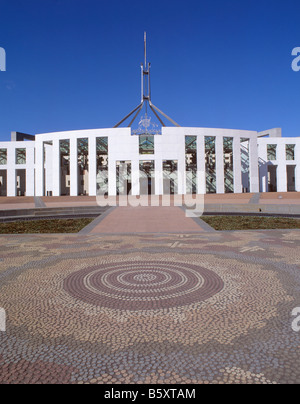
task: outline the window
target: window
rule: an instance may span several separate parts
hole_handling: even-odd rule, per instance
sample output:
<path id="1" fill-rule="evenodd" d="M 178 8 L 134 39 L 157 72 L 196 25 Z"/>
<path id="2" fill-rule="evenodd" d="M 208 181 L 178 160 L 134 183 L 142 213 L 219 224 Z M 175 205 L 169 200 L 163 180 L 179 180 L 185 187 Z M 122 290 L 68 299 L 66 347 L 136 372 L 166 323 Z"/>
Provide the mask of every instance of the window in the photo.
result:
<path id="1" fill-rule="evenodd" d="M 86 138 L 82 139 L 78 139 L 77 141 L 78 151 L 77 149 L 78 155 L 78 163 L 79 169 L 78 171 L 80 175 L 84 175 L 85 172 L 88 172 L 89 160 L 89 151 L 88 140 L 89 139 Z"/>
<path id="2" fill-rule="evenodd" d="M 131 161 L 117 161 L 116 164 L 117 195 L 129 195 L 129 194 L 131 190 Z"/>
<path id="3" fill-rule="evenodd" d="M 96 149 L 97 181 L 97 195 L 108 195 L 108 137 L 100 137 L 96 139 Z"/>
<path id="4" fill-rule="evenodd" d="M 16 149 L 16 164 L 19 165 L 26 164 L 26 149 Z"/>
<path id="5" fill-rule="evenodd" d="M 205 137 L 205 149 L 206 171 L 206 192 L 209 193 L 216 193 L 216 138 L 214 137 Z"/>
<path id="6" fill-rule="evenodd" d="M 64 173 L 64 175 L 70 175 L 70 140 L 60 140 L 60 159 L 61 169 Z"/>
<path id="7" fill-rule="evenodd" d="M 290 160 L 291 161 L 295 160 L 295 145 L 288 145 L 290 144 L 286 145 L 286 160 Z"/>
<path id="8" fill-rule="evenodd" d="M 155 193 L 155 163 L 156 162 L 147 160 L 148 161 L 141 161 L 139 162 L 140 184 L 140 195 L 154 195 Z"/>
<path id="9" fill-rule="evenodd" d="M 248 138 L 241 138 L 240 148 L 241 158 L 241 164 L 242 168 L 241 172 L 242 188 L 243 193 L 247 193 L 250 192 L 250 139 Z"/>
<path id="10" fill-rule="evenodd" d="M 233 193 L 234 191 L 234 181 L 233 160 L 233 138 L 229 137 L 224 137 L 223 139 L 223 143 L 224 165 L 224 179 L 225 193 Z"/>
<path id="11" fill-rule="evenodd" d="M 267 157 L 268 161 L 272 161 L 277 160 L 277 145 L 267 145 Z"/>
<path id="12" fill-rule="evenodd" d="M 163 163 L 163 184 L 164 194 L 167 195 L 173 195 L 178 193 L 178 161 L 176 160 L 164 160 Z"/>
<path id="13" fill-rule="evenodd" d="M 7 163 L 7 149 L 0 149 L 0 165 L 6 165 Z"/>
<path id="14" fill-rule="evenodd" d="M 83 138 L 81 139 L 77 139 L 77 147 L 78 169 L 78 195 L 88 195 L 89 191 L 89 142 L 88 138 Z"/>
<path id="15" fill-rule="evenodd" d="M 150 154 L 154 154 L 154 136 L 152 135 L 140 135 L 139 138 L 139 154 L 141 155 Z"/>
<path id="16" fill-rule="evenodd" d="M 185 136 L 185 148 L 186 170 L 186 192 L 189 194 L 196 194 L 197 190 L 197 136 Z"/>
<path id="17" fill-rule="evenodd" d="M 66 195 L 70 195 L 70 177 L 69 179 L 70 173 L 70 141 L 71 140 L 67 139 L 65 140 L 61 140 L 59 141 L 60 151 L 60 195 L 64 196 Z"/>

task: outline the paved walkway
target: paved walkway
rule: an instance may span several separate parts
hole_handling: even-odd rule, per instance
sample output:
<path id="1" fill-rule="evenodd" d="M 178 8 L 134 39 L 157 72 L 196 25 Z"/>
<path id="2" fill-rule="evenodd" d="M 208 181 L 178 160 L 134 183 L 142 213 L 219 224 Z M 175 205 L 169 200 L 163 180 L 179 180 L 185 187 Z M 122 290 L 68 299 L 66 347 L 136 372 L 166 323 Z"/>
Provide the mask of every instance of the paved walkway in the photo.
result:
<path id="1" fill-rule="evenodd" d="M 300 275 L 299 266 L 300 231 L 295 230 L 265 231 L 161 234 L 101 235 L 24 235 L 0 236 L 0 308 L 6 309 L 6 331 L 0 331 L 0 384 L 34 384 L 38 383 L 53 384 L 140 384 L 168 384 L 247 383 L 300 383 L 300 333 L 292 330 L 298 318 L 292 315 L 293 309 L 299 306 Z"/>
<path id="2" fill-rule="evenodd" d="M 222 205 L 232 210 L 234 205 L 239 206 L 241 210 L 244 206 L 244 210 L 250 209 L 253 205 L 258 207 L 269 206 L 291 206 L 297 207 L 300 203 L 300 192 L 291 192 L 289 193 L 262 193 L 252 194 L 248 193 L 242 194 L 208 194 L 204 196 L 205 209 L 208 210 L 212 207 Z M 76 197 L 66 196 L 60 197 L 40 197 L 36 198 L 32 197 L 0 197 L 0 210 L 25 209 L 42 208 L 40 207 L 53 208 L 62 208 L 87 207 L 98 206 L 96 197 L 88 196 L 78 196 Z M 173 201 L 176 199 L 184 203 L 184 196 L 170 196 L 171 206 L 174 206 Z M 108 200 L 111 205 L 109 206 L 114 206 L 116 202 L 116 198 L 111 196 Z M 155 197 L 161 202 L 162 197 Z M 251 204 L 250 208 L 246 207 Z"/>
<path id="3" fill-rule="evenodd" d="M 184 209 L 177 207 L 152 207 L 118 207 L 111 209 L 102 219 L 100 216 L 100 222 L 96 221 L 96 226 L 92 227 L 90 233 L 93 234 L 106 234 L 129 233 L 189 233 L 206 231 L 210 229 L 207 224 L 200 219 L 194 219 L 186 216 Z"/>

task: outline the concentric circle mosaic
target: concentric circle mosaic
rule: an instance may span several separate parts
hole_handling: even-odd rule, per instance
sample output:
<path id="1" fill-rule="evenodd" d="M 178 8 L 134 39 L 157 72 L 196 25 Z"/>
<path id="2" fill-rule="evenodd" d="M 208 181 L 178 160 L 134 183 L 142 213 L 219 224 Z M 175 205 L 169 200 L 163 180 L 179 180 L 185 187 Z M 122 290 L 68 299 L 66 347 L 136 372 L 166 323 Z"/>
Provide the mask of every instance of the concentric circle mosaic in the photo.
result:
<path id="1" fill-rule="evenodd" d="M 0 307 L 6 311 L 6 332 L 0 332 L 0 384 L 130 384 L 173 385 L 192 384 L 300 383 L 300 332 L 293 331 L 292 324 L 296 317 L 292 316 L 293 309 L 300 306 L 300 278 L 299 263 L 300 231 L 271 231 L 228 232 L 196 234 L 116 235 L 103 236 L 77 235 L 17 235 L 1 237 L 0 278 Z"/>
<path id="2" fill-rule="evenodd" d="M 112 308 L 121 308 L 125 310 L 149 310 L 164 309 L 204 301 L 218 293 L 224 288 L 224 282 L 216 273 L 203 267 L 188 263 L 159 261 L 151 262 L 134 262 L 119 262 L 100 265 L 96 267 L 88 267 L 72 274 L 65 279 L 64 288 L 72 297 L 96 306 Z"/>

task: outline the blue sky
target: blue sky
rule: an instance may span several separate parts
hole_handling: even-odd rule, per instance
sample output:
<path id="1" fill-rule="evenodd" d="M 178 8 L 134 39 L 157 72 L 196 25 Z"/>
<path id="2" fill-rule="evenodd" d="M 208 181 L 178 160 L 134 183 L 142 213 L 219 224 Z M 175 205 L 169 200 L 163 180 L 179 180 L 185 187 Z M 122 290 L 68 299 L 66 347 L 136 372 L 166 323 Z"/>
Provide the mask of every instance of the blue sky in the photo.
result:
<path id="1" fill-rule="evenodd" d="M 279 1 L 275 0 L 154 0 L 145 2 L 133 0 L 0 0 L 0 46 L 7 51 L 7 72 L 0 72 L 0 140 L 9 140 L 11 131 L 19 131 L 31 134 L 67 130 L 112 127 L 140 102 L 140 64 L 143 60 L 143 32 L 148 31 L 148 58 L 152 66 L 152 102 L 183 126 L 216 127 L 239 129 L 262 130 L 282 126 L 284 136 L 300 136 L 300 72 L 296 73 L 291 68 L 293 48 L 300 47 L 300 2 L 292 0 Z"/>

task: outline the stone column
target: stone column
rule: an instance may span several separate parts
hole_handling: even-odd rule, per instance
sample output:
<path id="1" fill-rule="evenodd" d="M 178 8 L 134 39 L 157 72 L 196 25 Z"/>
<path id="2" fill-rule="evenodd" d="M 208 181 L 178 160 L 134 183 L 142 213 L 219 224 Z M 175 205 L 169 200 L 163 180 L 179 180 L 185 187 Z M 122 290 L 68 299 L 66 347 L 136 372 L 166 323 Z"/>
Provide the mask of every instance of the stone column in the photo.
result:
<path id="1" fill-rule="evenodd" d="M 155 163 L 155 195 L 162 195 L 163 193 L 163 181 L 162 158 L 160 157 L 156 157 L 155 160 L 154 165 Z"/>
<path id="2" fill-rule="evenodd" d="M 16 150 L 14 145 L 12 145 L 8 147 L 7 152 L 7 196 L 10 197 L 15 197 L 16 195 L 16 171 L 15 167 L 16 155 Z"/>
<path id="3" fill-rule="evenodd" d="M 89 138 L 89 195 L 92 196 L 96 196 L 97 191 L 96 188 L 97 179 L 96 177 L 97 175 L 96 170 L 97 172 L 96 161 L 96 137 L 94 136 Z"/>
<path id="4" fill-rule="evenodd" d="M 204 136 L 198 136 L 197 139 L 197 193 L 200 194 L 206 194 L 206 173 L 205 152 L 205 140 Z"/>
<path id="5" fill-rule="evenodd" d="M 138 159 L 134 159 L 133 161 L 132 159 L 132 189 L 131 194 L 135 196 L 139 195 L 140 193 L 140 181 L 139 164 L 139 160 Z"/>
<path id="6" fill-rule="evenodd" d="M 109 155 L 108 162 L 108 192 L 109 196 L 116 196 L 116 185 L 117 187 L 116 178 L 116 160 L 111 158 Z"/>
<path id="7" fill-rule="evenodd" d="M 234 193 L 242 193 L 242 175 L 241 154 L 241 139 L 238 135 L 233 138 L 233 165 L 234 185 Z"/>
<path id="8" fill-rule="evenodd" d="M 26 148 L 26 196 L 35 196 L 35 149 L 33 148 Z"/>
<path id="9" fill-rule="evenodd" d="M 60 191 L 61 191 L 60 187 L 61 177 L 60 154 L 60 143 L 58 139 L 54 139 L 56 140 L 53 140 L 53 148 L 52 161 L 53 161 L 52 165 L 53 189 L 53 196 L 60 196 Z"/>
<path id="10" fill-rule="evenodd" d="M 185 175 L 186 171 L 185 162 L 185 153 L 182 153 L 179 158 L 178 161 L 178 195 L 183 195 L 186 193 L 185 184 Z M 179 173 L 183 173 L 184 174 L 179 174 Z"/>
<path id="11" fill-rule="evenodd" d="M 286 156 L 286 147 L 284 143 L 281 143 L 277 144 L 277 192 L 287 192 L 287 177 Z"/>
<path id="12" fill-rule="evenodd" d="M 267 147 L 266 143 L 260 143 L 258 147 L 258 151 L 259 159 L 258 163 L 259 165 L 259 174 L 260 188 L 260 192 L 264 192 L 262 193 L 268 192 L 268 168 L 267 151 Z"/>
<path id="13" fill-rule="evenodd" d="M 72 137 L 70 140 L 70 196 L 78 196 L 78 143 L 77 138 Z"/>
<path id="14" fill-rule="evenodd" d="M 257 137 L 251 137 L 249 141 L 250 167 L 250 192 L 253 193 L 258 193 L 259 191 L 259 180 L 258 159 L 258 154 Z"/>
<path id="15" fill-rule="evenodd" d="M 223 137 L 221 136 L 216 136 L 216 189 L 218 194 L 223 194 L 225 193 L 224 174 L 224 156 Z"/>
<path id="16" fill-rule="evenodd" d="M 299 192 L 300 192 L 300 142 L 297 142 L 295 148 L 295 162 L 296 166 L 295 171 L 295 181 L 296 191 Z"/>
<path id="17" fill-rule="evenodd" d="M 39 197 L 45 196 L 44 195 L 44 149 L 43 142 L 41 141 L 36 141 L 35 144 L 35 152 L 36 156 L 35 165 L 35 195 Z"/>

